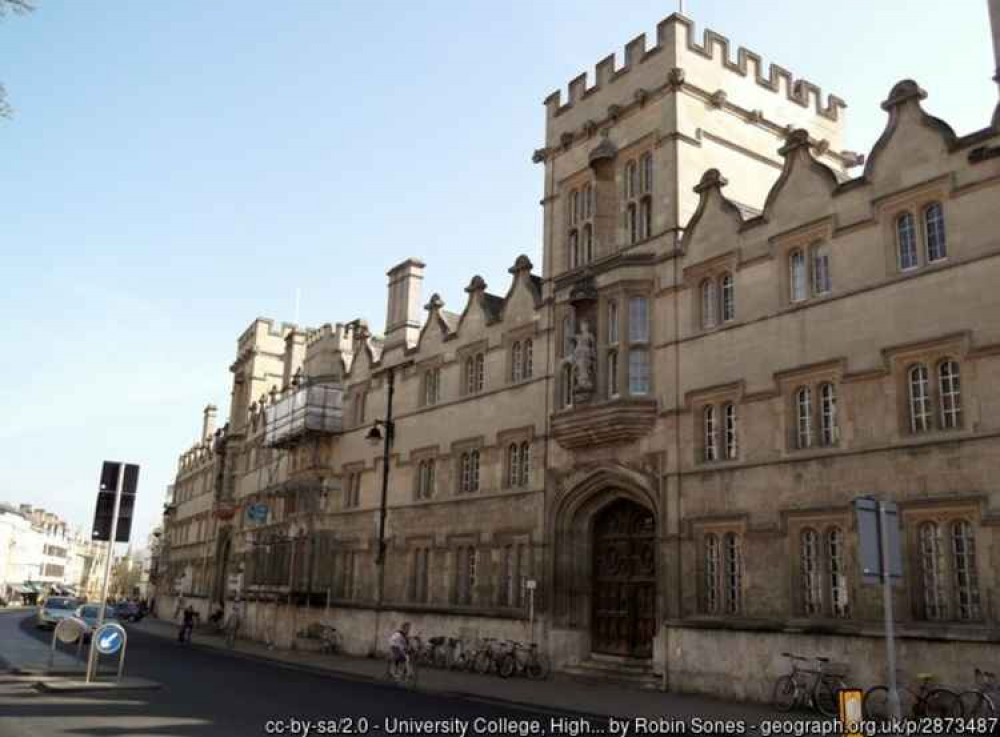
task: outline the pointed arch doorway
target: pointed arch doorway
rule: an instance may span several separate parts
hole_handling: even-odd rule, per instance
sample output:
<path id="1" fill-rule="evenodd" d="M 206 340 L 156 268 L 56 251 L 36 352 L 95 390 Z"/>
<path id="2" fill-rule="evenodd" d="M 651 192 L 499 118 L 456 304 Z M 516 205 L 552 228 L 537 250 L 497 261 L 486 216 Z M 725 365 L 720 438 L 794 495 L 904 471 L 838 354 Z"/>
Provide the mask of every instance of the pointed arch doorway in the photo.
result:
<path id="1" fill-rule="evenodd" d="M 592 607 L 591 648 L 594 653 L 637 658 L 651 658 L 653 649 L 653 639 L 656 633 L 656 531 L 654 514 L 649 509 L 627 498 L 619 498 L 595 514 L 592 532 Z"/>

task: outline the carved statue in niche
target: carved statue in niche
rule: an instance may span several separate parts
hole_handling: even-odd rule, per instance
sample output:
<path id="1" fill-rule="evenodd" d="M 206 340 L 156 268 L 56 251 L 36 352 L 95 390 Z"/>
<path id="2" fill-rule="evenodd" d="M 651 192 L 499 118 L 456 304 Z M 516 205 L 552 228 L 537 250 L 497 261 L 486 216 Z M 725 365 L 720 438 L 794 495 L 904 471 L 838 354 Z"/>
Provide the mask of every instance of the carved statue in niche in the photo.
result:
<path id="1" fill-rule="evenodd" d="M 581 321 L 579 331 L 573 339 L 573 348 L 570 355 L 566 357 L 565 361 L 572 366 L 573 383 L 574 391 L 583 394 L 591 394 L 594 389 L 594 369 L 596 357 L 596 348 L 594 335 L 589 331 L 589 322 L 585 319 Z"/>

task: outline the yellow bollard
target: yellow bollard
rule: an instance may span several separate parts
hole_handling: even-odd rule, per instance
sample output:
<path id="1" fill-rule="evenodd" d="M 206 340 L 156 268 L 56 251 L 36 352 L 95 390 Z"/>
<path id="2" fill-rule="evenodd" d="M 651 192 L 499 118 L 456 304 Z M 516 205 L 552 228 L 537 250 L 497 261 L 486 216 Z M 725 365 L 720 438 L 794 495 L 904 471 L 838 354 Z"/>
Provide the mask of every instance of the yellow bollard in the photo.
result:
<path id="1" fill-rule="evenodd" d="M 838 692 L 839 716 L 842 733 L 845 737 L 862 737 L 861 724 L 863 718 L 863 691 L 859 689 L 843 689 Z"/>

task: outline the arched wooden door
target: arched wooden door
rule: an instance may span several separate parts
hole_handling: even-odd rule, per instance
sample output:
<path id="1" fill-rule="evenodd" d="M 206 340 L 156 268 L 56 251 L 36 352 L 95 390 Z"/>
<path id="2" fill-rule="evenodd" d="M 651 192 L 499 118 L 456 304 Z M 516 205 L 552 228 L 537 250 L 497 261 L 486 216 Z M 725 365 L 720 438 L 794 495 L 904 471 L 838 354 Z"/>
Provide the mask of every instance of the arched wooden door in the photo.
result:
<path id="1" fill-rule="evenodd" d="M 641 658 L 651 658 L 656 626 L 656 609 L 655 520 L 651 511 L 631 501 L 623 499 L 612 503 L 596 517 L 593 530 L 593 583 L 592 652 Z"/>

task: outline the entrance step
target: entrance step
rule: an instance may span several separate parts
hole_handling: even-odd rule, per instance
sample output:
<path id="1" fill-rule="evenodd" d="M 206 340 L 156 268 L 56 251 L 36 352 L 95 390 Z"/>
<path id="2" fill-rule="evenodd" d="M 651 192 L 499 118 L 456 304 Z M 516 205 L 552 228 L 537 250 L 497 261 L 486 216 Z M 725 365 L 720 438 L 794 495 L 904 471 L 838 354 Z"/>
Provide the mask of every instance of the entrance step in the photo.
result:
<path id="1" fill-rule="evenodd" d="M 590 658 L 576 665 L 563 668 L 564 673 L 575 680 L 592 683 L 609 683 L 647 690 L 658 690 L 661 686 L 662 678 L 654 671 L 651 660 L 600 655 L 594 653 Z"/>

